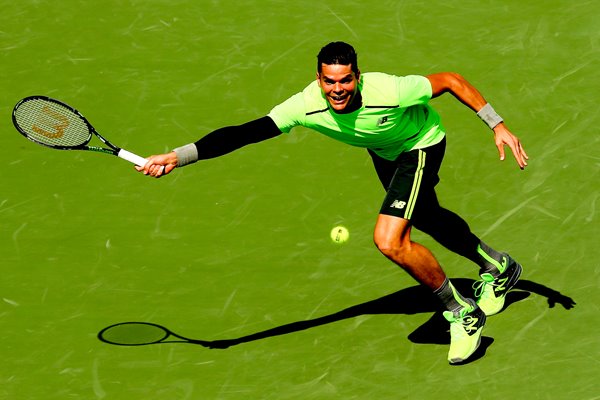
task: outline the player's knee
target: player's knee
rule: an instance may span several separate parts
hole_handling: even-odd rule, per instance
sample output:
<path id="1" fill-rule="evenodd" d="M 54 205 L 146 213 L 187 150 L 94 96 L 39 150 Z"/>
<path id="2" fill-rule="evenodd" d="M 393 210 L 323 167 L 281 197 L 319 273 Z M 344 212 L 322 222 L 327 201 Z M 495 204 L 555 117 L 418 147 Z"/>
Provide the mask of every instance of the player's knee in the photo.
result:
<path id="1" fill-rule="evenodd" d="M 375 227 L 373 239 L 376 246 L 380 252 L 397 263 L 402 262 L 406 254 L 410 252 L 411 244 L 410 236 L 411 226 L 407 220 L 390 217 L 381 215 Z"/>
<path id="2" fill-rule="evenodd" d="M 374 236 L 374 243 L 380 252 L 387 257 L 395 260 L 400 261 L 405 253 L 409 251 L 409 247 L 404 241 L 400 240 L 396 237 L 389 236 L 382 234 L 377 234 L 377 232 Z"/>

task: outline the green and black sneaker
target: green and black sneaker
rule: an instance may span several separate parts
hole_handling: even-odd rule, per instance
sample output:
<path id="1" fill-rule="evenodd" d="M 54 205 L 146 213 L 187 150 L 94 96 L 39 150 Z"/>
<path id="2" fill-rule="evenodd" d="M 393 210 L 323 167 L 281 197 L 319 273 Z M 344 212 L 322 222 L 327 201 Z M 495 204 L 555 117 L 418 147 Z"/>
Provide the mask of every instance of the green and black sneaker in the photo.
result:
<path id="1" fill-rule="evenodd" d="M 457 313 L 450 311 L 443 312 L 443 316 L 450 322 L 450 347 L 448 357 L 450 364 L 455 364 L 464 362 L 476 351 L 480 344 L 482 331 L 486 320 L 486 314 L 477 306 L 473 300 L 469 300 L 471 307 L 467 307 L 463 308 Z"/>
<path id="2" fill-rule="evenodd" d="M 515 286 L 522 272 L 522 266 L 513 259 L 508 254 L 504 254 L 500 266 L 500 275 L 496 277 L 489 273 L 483 273 L 480 275 L 482 279 L 474 284 L 475 294 L 477 298 L 477 304 L 487 316 L 496 314 L 502 310 L 504 306 L 506 294 Z"/>

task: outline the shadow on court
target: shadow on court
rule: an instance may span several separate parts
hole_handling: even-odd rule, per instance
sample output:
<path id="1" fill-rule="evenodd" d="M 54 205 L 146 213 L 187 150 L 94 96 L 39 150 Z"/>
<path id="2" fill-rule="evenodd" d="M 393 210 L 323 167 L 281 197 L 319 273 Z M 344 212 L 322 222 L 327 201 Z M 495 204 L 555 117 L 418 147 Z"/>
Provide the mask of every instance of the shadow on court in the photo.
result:
<path id="1" fill-rule="evenodd" d="M 216 340 L 211 341 L 185 338 L 157 324 L 141 322 L 126 322 L 113 325 L 103 329 L 97 337 L 102 341 L 113 345 L 132 346 L 179 342 L 196 344 L 213 349 L 224 349 L 244 343 L 292 333 L 363 315 L 433 313 L 431 318 L 408 335 L 408 339 L 413 343 L 426 344 L 450 344 L 449 324 L 443 317 L 438 299 L 424 286 L 413 286 L 365 303 L 352 306 L 332 314 L 308 320 L 294 322 L 237 338 Z M 527 280 L 520 280 L 512 291 L 507 294 L 505 308 L 528 297 L 533 293 L 547 298 L 549 309 L 559 304 L 568 310 L 576 306 L 573 299 L 543 285 Z M 478 350 L 467 362 L 472 362 L 484 356 L 487 349 L 493 342 L 493 338 L 483 336 Z M 455 287 L 462 293 L 472 293 L 473 280 L 460 278 L 451 280 Z"/>

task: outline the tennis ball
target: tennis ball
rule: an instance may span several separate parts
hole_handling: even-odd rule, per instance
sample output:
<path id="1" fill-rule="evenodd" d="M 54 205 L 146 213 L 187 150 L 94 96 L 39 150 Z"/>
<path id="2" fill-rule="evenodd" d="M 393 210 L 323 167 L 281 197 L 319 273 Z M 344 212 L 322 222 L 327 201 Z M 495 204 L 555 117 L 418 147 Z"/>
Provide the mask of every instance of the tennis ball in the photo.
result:
<path id="1" fill-rule="evenodd" d="M 330 235 L 332 241 L 339 244 L 344 243 L 349 239 L 349 232 L 347 228 L 343 226 L 336 226 L 331 230 Z"/>

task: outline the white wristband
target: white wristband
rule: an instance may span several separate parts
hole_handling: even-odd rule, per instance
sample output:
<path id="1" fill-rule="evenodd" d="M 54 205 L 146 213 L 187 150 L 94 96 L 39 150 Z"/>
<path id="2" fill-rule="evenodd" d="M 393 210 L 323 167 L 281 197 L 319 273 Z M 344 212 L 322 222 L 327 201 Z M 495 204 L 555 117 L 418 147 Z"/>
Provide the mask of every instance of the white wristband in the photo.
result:
<path id="1" fill-rule="evenodd" d="M 174 149 L 173 151 L 177 154 L 177 167 L 182 167 L 186 165 L 191 164 L 198 161 L 198 153 L 197 148 L 195 144 L 191 143 Z"/>
<path id="2" fill-rule="evenodd" d="M 491 130 L 495 127 L 504 120 L 498 115 L 490 104 L 486 103 L 477 113 L 478 117 L 484 121 L 489 127 Z"/>

